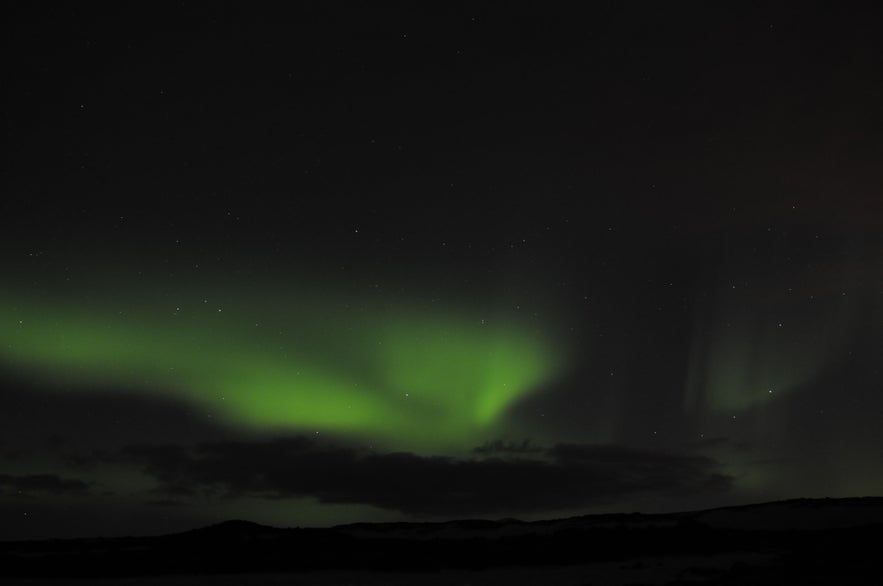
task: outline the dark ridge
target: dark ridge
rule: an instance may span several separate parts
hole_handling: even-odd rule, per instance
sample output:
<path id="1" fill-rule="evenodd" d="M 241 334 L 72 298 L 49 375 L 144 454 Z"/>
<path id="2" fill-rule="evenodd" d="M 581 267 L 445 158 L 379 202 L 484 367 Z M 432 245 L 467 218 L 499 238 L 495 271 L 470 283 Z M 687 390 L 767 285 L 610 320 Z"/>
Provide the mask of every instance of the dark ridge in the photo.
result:
<path id="1" fill-rule="evenodd" d="M 244 520 L 228 520 L 219 523 L 187 531 L 178 535 L 185 536 L 201 536 L 213 538 L 220 538 L 242 536 L 257 536 L 281 531 L 285 530 L 276 527 L 268 526 Z"/>
<path id="2" fill-rule="evenodd" d="M 162 536 L 10 542 L 0 542 L 0 578 L 112 578 L 146 576 L 338 571 L 435 573 L 445 570 L 495 570 L 505 568 L 557 568 L 613 562 L 632 568 L 645 568 L 648 558 L 663 566 L 662 560 L 709 559 L 722 556 L 739 561 L 711 581 L 697 581 L 703 576 L 691 576 L 690 584 L 747 583 L 758 584 L 801 583 L 863 584 L 877 574 L 877 542 L 883 531 L 883 498 L 854 498 L 846 499 L 804 499 L 677 513 L 652 515 L 636 514 L 595 515 L 533 522 L 465 520 L 436 523 L 409 523 L 353 524 L 324 529 L 276 528 L 241 520 L 229 521 L 177 534 Z"/>

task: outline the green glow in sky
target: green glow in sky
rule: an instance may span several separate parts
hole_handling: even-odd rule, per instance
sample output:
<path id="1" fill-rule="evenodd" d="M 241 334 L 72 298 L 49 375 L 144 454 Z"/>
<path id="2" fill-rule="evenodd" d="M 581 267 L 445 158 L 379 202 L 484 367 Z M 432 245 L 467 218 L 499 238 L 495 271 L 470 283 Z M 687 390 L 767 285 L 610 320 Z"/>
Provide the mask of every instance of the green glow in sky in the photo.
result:
<path id="1" fill-rule="evenodd" d="M 759 296 L 747 302 L 727 297 L 728 287 L 719 292 L 718 299 L 698 317 L 688 369 L 686 405 L 713 413 L 732 413 L 768 403 L 800 389 L 845 355 L 846 343 L 854 337 L 858 320 L 853 307 L 843 308 L 837 305 L 840 292 L 799 305 L 786 299 Z"/>
<path id="2" fill-rule="evenodd" d="M 109 390 L 127 389 L 159 394 L 192 404 L 226 424 L 256 430 L 330 431 L 414 450 L 469 445 L 495 426 L 507 408 L 554 377 L 564 365 L 550 338 L 532 321 L 510 314 L 489 314 L 405 300 L 351 303 L 341 294 L 261 294 L 253 290 L 215 289 L 214 296 L 203 296 L 194 290 L 146 293 L 125 288 L 114 292 L 98 291 L 40 298 L 6 293 L 0 305 L 0 358 L 7 366 L 57 384 Z"/>

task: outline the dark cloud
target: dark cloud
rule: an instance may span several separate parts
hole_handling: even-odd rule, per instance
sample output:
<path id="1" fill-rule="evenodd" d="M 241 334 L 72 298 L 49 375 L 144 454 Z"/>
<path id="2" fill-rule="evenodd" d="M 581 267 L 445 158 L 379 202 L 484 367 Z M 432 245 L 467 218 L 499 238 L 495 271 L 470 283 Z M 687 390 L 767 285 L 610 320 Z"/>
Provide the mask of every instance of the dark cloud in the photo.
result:
<path id="1" fill-rule="evenodd" d="M 29 455 L 29 451 L 21 449 L 16 449 L 4 450 L 0 449 L 0 459 L 11 462 L 17 461 Z"/>
<path id="2" fill-rule="evenodd" d="M 544 449 L 540 447 L 531 444 L 529 440 L 525 440 L 520 443 L 510 442 L 505 442 L 501 440 L 495 440 L 497 441 L 487 442 L 481 446 L 474 448 L 473 452 L 478 455 L 509 454 L 543 453 Z"/>
<path id="3" fill-rule="evenodd" d="M 144 502 L 145 505 L 153 507 L 178 507 L 183 506 L 183 502 L 170 499 L 158 499 L 156 500 L 149 500 Z"/>
<path id="4" fill-rule="evenodd" d="M 66 460 L 78 453 L 96 450 L 116 450 L 121 446 L 152 441 L 158 435 L 172 442 L 219 441 L 230 436 L 231 431 L 191 406 L 157 394 L 156 389 L 72 384 L 59 385 L 40 382 L 7 370 L 0 364 L 0 414 L 0 428 L 3 434 L 0 452 L 13 453 L 25 450 Z"/>
<path id="5" fill-rule="evenodd" d="M 0 492 L 6 492 L 19 493 L 27 495 L 34 493 L 47 493 L 57 495 L 68 493 L 84 493 L 88 491 L 88 485 L 81 480 L 61 477 L 53 474 L 36 474 L 16 476 L 4 474 L 0 474 Z"/>
<path id="6" fill-rule="evenodd" d="M 162 492 L 177 496 L 203 494 L 280 498 L 312 496 L 324 503 L 360 503 L 411 514 L 446 515 L 521 513 L 561 510 L 576 507 L 618 502 L 642 494 L 678 495 L 727 492 L 732 479 L 716 471 L 717 463 L 708 458 L 657 453 L 616 446 L 564 444 L 532 452 L 530 458 L 515 450 L 515 456 L 466 459 L 398 453 L 381 454 L 344 447 L 319 444 L 303 438 L 258 442 L 226 442 L 195 445 L 129 446 L 122 455 L 158 481 Z"/>
<path id="7" fill-rule="evenodd" d="M 731 438 L 724 436 L 713 436 L 711 437 L 704 437 L 687 443 L 687 447 L 694 449 L 702 449 L 715 448 L 730 445 L 731 443 Z"/>

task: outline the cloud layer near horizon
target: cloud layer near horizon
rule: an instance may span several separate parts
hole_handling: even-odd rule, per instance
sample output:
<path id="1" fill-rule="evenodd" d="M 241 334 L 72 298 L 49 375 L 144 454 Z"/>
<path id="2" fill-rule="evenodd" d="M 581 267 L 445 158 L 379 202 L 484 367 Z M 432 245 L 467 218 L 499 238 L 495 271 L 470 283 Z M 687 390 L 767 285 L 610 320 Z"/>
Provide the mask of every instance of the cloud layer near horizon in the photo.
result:
<path id="1" fill-rule="evenodd" d="M 140 445 L 127 447 L 119 454 L 127 461 L 139 467 L 159 484 L 155 491 L 180 498 L 192 498 L 206 494 L 228 497 L 259 497 L 275 499 L 311 497 L 328 504 L 362 504 L 412 515 L 512 514 L 551 511 L 616 502 L 642 494 L 677 496 L 726 492 L 732 486 L 732 478 L 719 472 L 715 461 L 707 457 L 658 453 L 611 445 L 560 444 L 527 452 L 499 450 L 488 457 L 466 459 L 398 453 L 380 453 L 318 443 L 302 437 L 256 442 L 234 441 L 197 444 Z"/>

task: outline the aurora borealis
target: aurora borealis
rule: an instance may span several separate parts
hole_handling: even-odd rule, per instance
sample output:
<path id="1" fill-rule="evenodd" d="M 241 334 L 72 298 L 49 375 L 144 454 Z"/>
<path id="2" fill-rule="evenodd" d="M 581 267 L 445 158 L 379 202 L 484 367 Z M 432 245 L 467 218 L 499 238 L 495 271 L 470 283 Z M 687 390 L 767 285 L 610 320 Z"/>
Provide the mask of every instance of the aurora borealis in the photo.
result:
<path id="1" fill-rule="evenodd" d="M 387 306 L 361 300 L 351 306 L 343 296 L 291 293 L 275 288 L 272 299 L 265 294 L 249 296 L 203 282 L 203 288 L 221 292 L 223 304 L 183 292 L 158 294 L 142 290 L 71 294 L 67 299 L 33 300 L 24 295 L 3 300 L 5 325 L 1 358 L 8 367 L 30 373 L 38 380 L 96 388 L 123 388 L 161 394 L 199 406 L 231 426 L 301 432 L 329 431 L 355 435 L 395 447 L 461 447 L 489 440 L 479 433 L 494 424 L 509 404 L 547 382 L 561 370 L 562 354 L 530 322 L 519 325 L 517 316 L 479 317 L 475 312 L 431 311 L 397 300 Z M 85 300 L 82 307 L 70 298 Z"/>
<path id="2" fill-rule="evenodd" d="M 197 2 L 137 11 L 131 6 L 54 8 L 12 4 L 8 15 L 7 169 L 0 222 L 0 539 L 165 533 L 237 517 L 283 527 L 388 520 L 515 517 L 534 519 L 599 512 L 672 511 L 785 498 L 866 496 L 883 493 L 880 358 L 883 353 L 883 178 L 880 174 L 883 89 L 875 18 L 852 8 L 595 5 L 563 12 L 505 6 L 301 5 L 262 10 Z"/>

